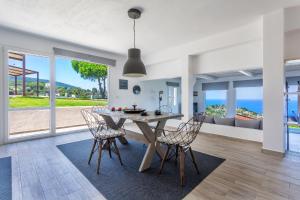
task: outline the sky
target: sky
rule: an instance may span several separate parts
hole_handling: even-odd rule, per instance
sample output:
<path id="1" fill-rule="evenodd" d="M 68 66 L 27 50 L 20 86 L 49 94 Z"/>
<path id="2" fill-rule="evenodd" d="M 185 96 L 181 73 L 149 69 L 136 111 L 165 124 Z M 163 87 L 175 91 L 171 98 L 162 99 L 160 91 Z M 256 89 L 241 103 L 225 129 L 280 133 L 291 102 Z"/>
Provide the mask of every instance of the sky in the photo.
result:
<path id="1" fill-rule="evenodd" d="M 56 59 L 56 81 L 68 84 L 79 87 L 85 89 L 87 89 L 98 88 L 98 84 L 95 82 L 89 80 L 85 80 L 80 77 L 80 75 L 75 72 L 72 67 L 71 63 L 71 59 L 70 59 L 58 57 Z M 39 71 L 39 73 L 40 79 L 44 79 L 49 80 L 50 78 L 50 63 L 49 58 L 40 56 L 30 55 L 26 55 L 26 68 L 32 70 Z M 10 59 L 9 64 L 21 67 L 21 62 L 19 61 L 11 60 Z M 28 75 L 28 77 L 31 77 L 36 78 L 36 75 Z"/>

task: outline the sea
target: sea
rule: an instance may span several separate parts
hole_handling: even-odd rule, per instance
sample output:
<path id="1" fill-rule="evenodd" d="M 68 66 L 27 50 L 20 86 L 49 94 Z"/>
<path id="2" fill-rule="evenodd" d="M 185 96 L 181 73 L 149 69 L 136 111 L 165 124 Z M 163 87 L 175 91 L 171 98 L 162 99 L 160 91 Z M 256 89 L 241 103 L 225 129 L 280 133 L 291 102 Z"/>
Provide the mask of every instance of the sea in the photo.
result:
<path id="1" fill-rule="evenodd" d="M 237 107 L 240 108 L 244 107 L 251 111 L 255 112 L 259 114 L 263 114 L 263 101 L 261 100 L 250 100 L 245 99 L 241 100 L 237 100 Z M 288 115 L 291 116 L 295 116 L 294 112 L 295 113 L 297 113 L 297 100 L 290 100 L 288 103 Z M 225 105 L 226 101 L 227 100 L 209 99 L 207 100 L 206 101 L 206 106 L 215 105 Z"/>

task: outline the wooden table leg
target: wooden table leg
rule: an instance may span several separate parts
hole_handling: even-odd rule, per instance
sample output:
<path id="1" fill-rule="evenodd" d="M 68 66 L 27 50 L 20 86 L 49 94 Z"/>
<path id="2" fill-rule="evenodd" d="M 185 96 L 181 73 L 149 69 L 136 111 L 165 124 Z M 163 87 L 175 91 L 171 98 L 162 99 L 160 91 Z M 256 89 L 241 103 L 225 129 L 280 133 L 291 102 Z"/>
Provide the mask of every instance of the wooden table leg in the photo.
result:
<path id="1" fill-rule="evenodd" d="M 141 164 L 139 168 L 139 172 L 141 172 L 149 168 L 151 164 L 154 154 L 157 152 L 162 159 L 164 154 L 160 146 L 160 144 L 156 144 L 156 134 L 158 129 L 157 129 L 153 132 L 151 128 L 148 124 L 148 123 L 138 121 L 140 122 L 135 122 L 142 132 L 145 137 L 148 141 L 149 143 L 146 152 L 144 156 Z M 161 129 L 165 126 L 166 121 L 164 120 L 162 121 L 160 121 L 157 126 L 160 130 Z"/>
<path id="2" fill-rule="evenodd" d="M 115 122 L 112 118 L 111 116 L 103 115 L 101 115 L 104 120 L 109 128 L 116 130 L 119 130 L 123 125 L 126 120 L 127 119 L 122 118 L 121 117 L 117 123 L 115 123 Z M 128 144 L 128 143 L 127 139 L 123 136 L 119 136 L 121 137 L 118 137 L 118 141 L 119 140 L 121 144 L 126 145 L 124 144 Z"/>

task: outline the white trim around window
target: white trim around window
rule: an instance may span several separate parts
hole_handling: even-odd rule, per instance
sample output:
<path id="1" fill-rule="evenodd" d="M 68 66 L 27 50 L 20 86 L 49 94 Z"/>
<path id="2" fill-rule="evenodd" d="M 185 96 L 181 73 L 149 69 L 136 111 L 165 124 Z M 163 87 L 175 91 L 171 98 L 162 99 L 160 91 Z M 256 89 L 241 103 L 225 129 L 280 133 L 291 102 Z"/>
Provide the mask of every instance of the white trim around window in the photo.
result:
<path id="1" fill-rule="evenodd" d="M 52 67 L 51 62 L 52 64 L 51 59 L 54 57 L 53 54 L 42 52 L 31 50 L 20 48 L 8 46 L 3 47 L 2 56 L 3 60 L 2 83 L 3 94 L 2 99 L 1 99 L 4 105 L 3 108 L 3 129 L 4 138 L 3 143 L 8 143 L 25 140 L 26 139 L 32 139 L 52 136 L 56 133 L 51 131 L 53 124 L 55 128 L 55 119 L 53 122 L 53 112 L 51 111 L 55 108 L 53 108 L 51 103 L 50 102 L 50 107 L 45 108 L 45 107 L 40 108 L 34 107 L 36 108 L 25 108 L 20 110 L 25 110 L 32 109 L 30 110 L 41 109 L 49 109 L 50 113 L 50 117 L 49 126 L 50 128 L 49 133 L 47 133 L 40 135 L 32 135 L 20 138 L 10 138 L 9 131 L 8 115 L 10 110 L 19 110 L 21 109 L 17 109 L 9 108 L 9 100 L 8 79 L 8 52 L 11 51 L 34 55 L 38 56 L 47 57 L 49 60 L 50 77 L 49 77 L 51 82 L 56 79 L 55 78 L 55 74 L 53 74 L 53 70 L 51 70 Z M 50 89 L 54 86 L 50 84 Z M 55 92 L 55 87 L 54 90 Z"/>

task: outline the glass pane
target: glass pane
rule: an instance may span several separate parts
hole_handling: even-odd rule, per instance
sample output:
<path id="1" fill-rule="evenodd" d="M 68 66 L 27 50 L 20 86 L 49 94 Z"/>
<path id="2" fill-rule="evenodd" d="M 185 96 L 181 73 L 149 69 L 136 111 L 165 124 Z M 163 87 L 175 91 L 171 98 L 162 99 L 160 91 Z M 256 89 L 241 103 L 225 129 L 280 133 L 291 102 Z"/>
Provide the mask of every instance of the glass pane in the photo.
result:
<path id="1" fill-rule="evenodd" d="M 226 115 L 226 106 L 227 90 L 207 90 L 209 91 L 205 91 L 205 111 L 208 116 L 212 116 L 225 117 Z"/>
<path id="2" fill-rule="evenodd" d="M 288 90 L 289 93 L 294 92 L 296 92 L 300 91 L 298 88 L 300 87 L 297 85 L 289 85 L 287 90 Z"/>
<path id="3" fill-rule="evenodd" d="M 50 89 L 49 79 L 50 75 L 49 66 L 49 59 L 46 57 L 17 53 L 13 52 L 9 52 L 9 60 L 8 58 L 9 67 L 8 72 L 9 70 L 9 107 L 14 108 L 42 107 L 49 107 L 50 105 L 49 91 Z"/>
<path id="4" fill-rule="evenodd" d="M 244 120 L 253 119 L 258 119 L 262 118 L 263 108 L 263 88 L 261 87 L 239 87 L 241 88 L 236 88 L 236 107 L 237 105 L 236 114 L 236 118 Z"/>
<path id="5" fill-rule="evenodd" d="M 8 115 L 9 125 L 9 134 L 14 135 L 22 133 L 26 134 L 35 133 L 33 134 L 49 132 L 50 120 L 50 111 L 49 113 L 50 101 L 49 93 L 50 87 L 50 72 L 49 59 L 48 57 L 26 54 L 17 52 L 9 51 L 8 56 L 8 67 L 9 111 Z"/>
<path id="6" fill-rule="evenodd" d="M 37 133 L 49 133 L 50 123 L 49 124 L 50 118 L 50 113 L 49 109 L 45 109 L 43 110 L 15 110 L 9 111 L 9 131 L 10 135 L 22 134 Z"/>
<path id="7" fill-rule="evenodd" d="M 85 122 L 80 111 L 85 108 L 92 108 L 92 106 L 107 106 L 107 73 L 108 67 L 105 65 L 73 60 L 68 58 L 57 57 L 56 60 L 56 126 L 57 132 L 71 131 L 85 128 Z"/>
<path id="8" fill-rule="evenodd" d="M 298 105 L 299 103 L 299 98 L 297 94 L 289 94 L 288 97 L 288 105 L 287 103 L 288 109 L 288 120 L 289 124 L 288 128 L 289 134 L 289 150 L 291 151 L 300 152 L 300 127 L 298 123 L 299 123 L 299 111 L 300 105 Z"/>

